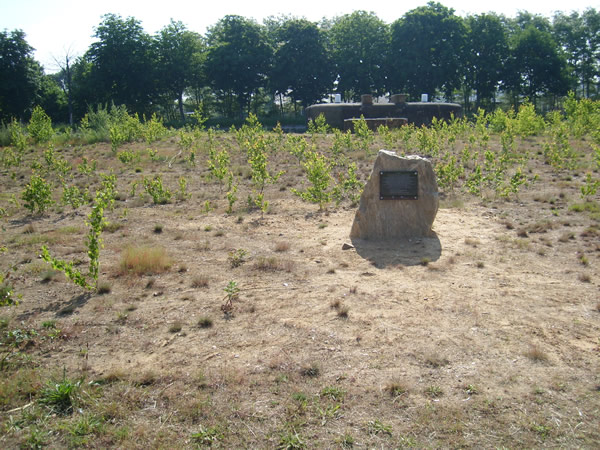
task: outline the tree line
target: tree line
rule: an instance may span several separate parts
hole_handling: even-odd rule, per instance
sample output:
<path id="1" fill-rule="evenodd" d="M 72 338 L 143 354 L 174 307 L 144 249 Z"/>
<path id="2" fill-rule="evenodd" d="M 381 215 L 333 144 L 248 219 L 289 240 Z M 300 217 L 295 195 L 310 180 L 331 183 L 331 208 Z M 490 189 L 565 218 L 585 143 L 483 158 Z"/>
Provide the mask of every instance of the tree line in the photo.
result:
<path id="1" fill-rule="evenodd" d="M 130 112 L 148 115 L 156 112 L 169 120 L 183 120 L 186 110 L 200 110 L 206 115 L 237 117 L 252 111 L 265 115 L 295 112 L 334 93 L 340 93 L 345 101 L 356 100 L 363 94 L 409 93 L 409 99 L 416 100 L 425 92 L 430 98 L 461 102 L 467 112 L 481 108 L 492 111 L 500 98 L 515 106 L 524 99 L 552 106 L 570 90 L 579 97 L 597 98 L 600 73 L 600 13 L 591 7 L 582 13 L 557 13 L 551 18 L 520 11 L 514 19 L 493 13 L 459 17 L 452 9 L 434 1 L 408 12 L 389 25 L 370 12 L 360 11 L 315 23 L 302 18 L 270 17 L 261 23 L 238 15 L 226 15 L 202 35 L 173 20 L 153 36 L 145 32 L 139 20 L 114 14 L 106 14 L 94 31 L 95 41 L 81 57 L 67 54 L 59 60 L 60 72 L 46 75 L 21 30 L 0 32 L 0 122 L 29 118 L 34 105 L 41 105 L 54 121 L 73 123 L 96 105 L 125 105 Z"/>

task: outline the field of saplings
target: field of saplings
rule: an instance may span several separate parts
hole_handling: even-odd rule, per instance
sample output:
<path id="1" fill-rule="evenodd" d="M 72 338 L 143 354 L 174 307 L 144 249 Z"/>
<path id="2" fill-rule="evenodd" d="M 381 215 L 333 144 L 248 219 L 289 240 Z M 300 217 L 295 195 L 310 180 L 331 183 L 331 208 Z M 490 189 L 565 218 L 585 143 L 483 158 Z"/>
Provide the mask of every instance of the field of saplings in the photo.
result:
<path id="1" fill-rule="evenodd" d="M 119 107 L 91 110 L 76 128 L 54 127 L 41 107 L 34 110 L 29 123 L 11 122 L 0 128 L 0 444 L 4 448 L 189 448 L 193 447 L 242 448 L 567 447 L 594 448 L 600 440 L 600 103 L 568 97 L 560 110 L 541 117 L 530 103 L 513 110 L 433 122 L 429 127 L 370 130 L 363 119 L 353 133 L 330 129 L 322 117 L 309 124 L 306 134 L 284 133 L 280 126 L 266 130 L 253 114 L 239 129 L 219 130 L 205 127 L 202 114 L 194 114 L 185 129 L 167 129 L 159 117 L 138 117 Z M 431 237 L 399 242 L 350 242 L 349 233 L 360 196 L 379 149 L 429 158 L 436 172 L 441 201 Z"/>

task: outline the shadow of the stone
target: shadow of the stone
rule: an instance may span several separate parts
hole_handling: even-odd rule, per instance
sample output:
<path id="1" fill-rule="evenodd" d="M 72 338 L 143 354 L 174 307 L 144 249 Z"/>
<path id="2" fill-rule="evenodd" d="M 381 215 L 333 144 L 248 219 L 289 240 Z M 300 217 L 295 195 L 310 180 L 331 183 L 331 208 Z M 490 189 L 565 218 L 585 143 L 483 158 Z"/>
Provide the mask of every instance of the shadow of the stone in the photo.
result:
<path id="1" fill-rule="evenodd" d="M 441 243 L 436 233 L 433 232 L 433 236 L 407 239 L 381 240 L 374 240 L 352 239 L 352 243 L 355 248 L 358 255 L 368 260 L 375 266 L 379 268 L 384 268 L 397 265 L 412 266 L 436 261 L 440 258 L 442 250 Z"/>

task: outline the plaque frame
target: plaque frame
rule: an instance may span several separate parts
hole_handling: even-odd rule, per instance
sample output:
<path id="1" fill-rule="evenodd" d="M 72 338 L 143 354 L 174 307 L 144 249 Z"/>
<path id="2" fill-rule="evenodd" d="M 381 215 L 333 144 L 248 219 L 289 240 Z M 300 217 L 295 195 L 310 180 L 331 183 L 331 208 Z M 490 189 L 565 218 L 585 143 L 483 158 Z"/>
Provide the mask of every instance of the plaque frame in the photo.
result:
<path id="1" fill-rule="evenodd" d="M 418 171 L 414 170 L 399 170 L 395 171 L 379 171 L 379 186 L 380 200 L 418 200 Z M 396 183 L 401 178 L 401 189 L 397 186 L 390 186 L 390 182 L 395 178 Z"/>

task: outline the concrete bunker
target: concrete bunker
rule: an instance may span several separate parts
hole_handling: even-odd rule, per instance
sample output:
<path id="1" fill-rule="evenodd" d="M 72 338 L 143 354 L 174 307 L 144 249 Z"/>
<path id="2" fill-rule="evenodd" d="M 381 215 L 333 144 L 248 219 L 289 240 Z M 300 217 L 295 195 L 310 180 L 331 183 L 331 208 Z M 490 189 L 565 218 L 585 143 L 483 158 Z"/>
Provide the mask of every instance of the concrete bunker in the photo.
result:
<path id="1" fill-rule="evenodd" d="M 342 130 L 353 129 L 353 122 L 363 116 L 370 128 L 374 130 L 380 125 L 386 125 L 390 128 L 395 128 L 410 122 L 418 126 L 431 124 L 433 118 L 450 120 L 452 116 L 459 118 L 462 114 L 462 106 L 456 103 L 418 102 L 407 102 L 405 94 L 391 94 L 389 103 L 373 103 L 372 95 L 361 95 L 361 103 L 332 103 L 312 105 L 306 108 L 307 120 L 314 120 L 322 113 L 328 125 Z"/>

